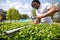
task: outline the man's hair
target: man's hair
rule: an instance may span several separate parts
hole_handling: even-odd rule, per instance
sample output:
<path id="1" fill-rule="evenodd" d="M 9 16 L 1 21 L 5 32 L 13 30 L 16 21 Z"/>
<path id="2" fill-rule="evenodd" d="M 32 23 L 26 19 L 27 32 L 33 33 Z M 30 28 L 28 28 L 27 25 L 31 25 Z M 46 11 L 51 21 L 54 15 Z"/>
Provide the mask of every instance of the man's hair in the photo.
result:
<path id="1" fill-rule="evenodd" d="M 38 0 L 33 0 L 31 5 L 32 5 L 32 8 L 33 6 L 32 3 L 33 5 L 33 2 L 39 3 L 40 5 L 40 1 Z"/>

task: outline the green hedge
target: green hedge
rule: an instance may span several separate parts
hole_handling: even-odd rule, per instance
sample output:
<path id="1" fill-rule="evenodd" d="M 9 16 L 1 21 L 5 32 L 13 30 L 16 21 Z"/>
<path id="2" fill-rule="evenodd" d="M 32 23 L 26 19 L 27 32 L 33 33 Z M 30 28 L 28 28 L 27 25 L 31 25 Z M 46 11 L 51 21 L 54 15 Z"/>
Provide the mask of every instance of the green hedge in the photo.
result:
<path id="1" fill-rule="evenodd" d="M 28 24 L 30 23 L 26 22 L 28 23 L 0 23 L 0 34 L 4 34 L 3 36 L 0 36 L 0 39 L 5 40 L 59 40 L 60 36 L 60 25 L 56 24 L 36 24 L 38 25 L 34 24 L 30 24 L 29 26 Z M 14 33 L 14 37 L 13 35 L 12 38 L 9 37 L 3 33 L 5 31 L 10 30 L 14 28 L 16 28 L 22 26 L 26 26 L 24 25 L 28 25 L 28 26 L 29 27 L 26 27 L 22 29 L 18 32 L 17 31 L 15 35 Z"/>

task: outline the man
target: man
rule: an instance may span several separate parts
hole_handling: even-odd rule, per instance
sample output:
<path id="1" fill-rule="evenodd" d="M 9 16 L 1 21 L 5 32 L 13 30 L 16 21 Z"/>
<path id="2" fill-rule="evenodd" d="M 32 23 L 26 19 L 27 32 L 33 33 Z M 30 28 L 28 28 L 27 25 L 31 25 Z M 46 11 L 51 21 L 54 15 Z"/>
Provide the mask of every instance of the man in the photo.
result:
<path id="1" fill-rule="evenodd" d="M 50 16 L 54 14 L 60 10 L 55 6 L 53 6 L 49 3 L 41 4 L 39 0 L 33 0 L 32 3 L 32 7 L 36 9 L 36 18 L 33 23 L 36 24 L 43 23 L 47 23 L 52 24 L 53 22 Z"/>

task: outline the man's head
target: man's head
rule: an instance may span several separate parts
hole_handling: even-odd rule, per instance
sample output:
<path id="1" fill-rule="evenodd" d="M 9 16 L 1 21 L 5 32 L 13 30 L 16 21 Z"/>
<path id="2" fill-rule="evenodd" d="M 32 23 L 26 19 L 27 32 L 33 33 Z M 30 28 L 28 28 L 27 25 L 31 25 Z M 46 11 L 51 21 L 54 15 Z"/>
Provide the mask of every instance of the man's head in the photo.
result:
<path id="1" fill-rule="evenodd" d="M 38 0 L 33 0 L 32 3 L 32 7 L 38 9 L 40 6 L 40 1 Z"/>

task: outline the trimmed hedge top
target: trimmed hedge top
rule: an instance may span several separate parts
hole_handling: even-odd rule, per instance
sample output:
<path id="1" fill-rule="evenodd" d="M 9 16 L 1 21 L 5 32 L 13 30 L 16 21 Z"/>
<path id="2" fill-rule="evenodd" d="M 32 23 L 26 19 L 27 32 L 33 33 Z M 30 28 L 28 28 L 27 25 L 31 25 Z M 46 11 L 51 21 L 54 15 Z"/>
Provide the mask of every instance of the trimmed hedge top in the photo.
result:
<path id="1" fill-rule="evenodd" d="M 60 36 L 60 25 L 56 24 L 39 24 L 35 25 L 37 24 L 24 23 L 9 23 L 11 24 L 5 23 L 0 23 L 0 34 L 4 34 L 4 35 L 5 36 L 0 37 L 1 39 L 5 40 L 9 40 L 9 37 L 7 36 L 3 33 L 5 31 L 10 30 L 14 28 L 16 28 L 21 26 L 25 27 L 23 26 L 29 26 L 22 29 L 18 32 L 16 32 L 16 33 L 12 38 L 11 40 L 59 40 Z M 31 25 L 28 25 L 29 24 Z"/>

